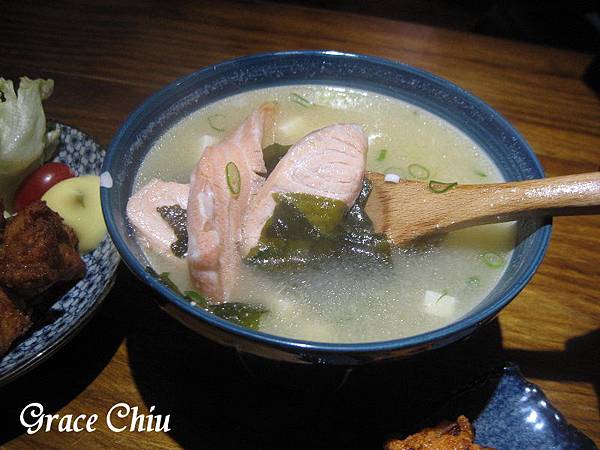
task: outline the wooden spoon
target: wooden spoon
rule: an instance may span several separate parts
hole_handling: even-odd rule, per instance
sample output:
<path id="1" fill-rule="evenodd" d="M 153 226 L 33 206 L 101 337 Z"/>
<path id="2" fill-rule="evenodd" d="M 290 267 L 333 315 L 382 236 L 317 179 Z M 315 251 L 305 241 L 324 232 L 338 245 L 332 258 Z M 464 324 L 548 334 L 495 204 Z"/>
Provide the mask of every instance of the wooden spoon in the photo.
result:
<path id="1" fill-rule="evenodd" d="M 384 181 L 384 174 L 368 172 L 367 176 L 373 183 L 373 189 L 365 209 L 374 223 L 375 231 L 387 234 L 394 244 L 402 246 L 423 237 L 477 225 L 510 221 L 530 215 L 553 215 L 600 214 L 600 209 L 588 208 L 600 206 L 600 172 L 596 172 L 515 182 L 488 184 L 459 184 L 441 193 L 434 193 L 427 182 L 401 180 L 397 183 Z"/>

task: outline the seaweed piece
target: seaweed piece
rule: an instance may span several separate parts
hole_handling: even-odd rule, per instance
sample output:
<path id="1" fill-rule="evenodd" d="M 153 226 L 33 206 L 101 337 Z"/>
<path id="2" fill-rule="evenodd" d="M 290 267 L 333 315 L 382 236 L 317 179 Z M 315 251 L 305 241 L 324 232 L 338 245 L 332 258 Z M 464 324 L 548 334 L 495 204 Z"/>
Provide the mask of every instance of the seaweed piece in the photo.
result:
<path id="1" fill-rule="evenodd" d="M 288 207 L 293 208 L 299 212 L 319 234 L 329 234 L 334 233 L 342 221 L 348 209 L 344 202 L 331 198 L 303 193 L 274 193 L 273 197 L 277 204 L 286 203 Z"/>
<path id="2" fill-rule="evenodd" d="M 276 204 L 273 214 L 265 224 L 262 231 L 259 244 L 251 250 L 245 260 L 268 269 L 291 268 L 304 266 L 313 261 L 332 254 L 339 245 L 336 237 L 343 231 L 340 227 L 348 207 L 341 201 L 328 198 L 301 193 L 273 193 Z"/>
<path id="3" fill-rule="evenodd" d="M 186 291 L 181 295 L 184 297 L 195 303 L 195 307 L 196 306 L 200 307 L 206 310 L 208 310 L 210 306 L 210 304 L 203 295 L 195 291 Z"/>
<path id="4" fill-rule="evenodd" d="M 344 232 L 339 237 L 342 246 L 346 252 L 356 255 L 374 257 L 390 263 L 391 253 L 391 245 L 386 235 L 382 233 L 375 233 L 373 223 L 367 214 L 365 208 L 370 194 L 372 190 L 372 184 L 367 178 L 363 178 L 363 185 L 355 203 L 346 215 L 343 225 Z"/>
<path id="5" fill-rule="evenodd" d="M 259 327 L 261 316 L 268 311 L 263 305 L 255 304 L 250 304 L 238 302 L 230 302 L 218 304 L 210 304 L 205 297 L 195 291 L 185 291 L 185 297 L 196 303 L 196 305 L 208 311 L 217 316 L 236 324 L 257 330 Z"/>
<path id="6" fill-rule="evenodd" d="M 263 305 L 234 302 L 229 302 L 210 306 L 209 311 L 217 316 L 236 324 L 239 325 L 256 330 L 259 330 L 260 320 L 263 314 L 267 312 L 267 310 Z"/>
<path id="7" fill-rule="evenodd" d="M 361 190 L 353 206 L 349 210 L 346 216 L 344 224 L 347 228 L 353 226 L 363 228 L 369 230 L 373 230 L 373 224 L 365 210 L 368 199 L 372 190 L 372 185 L 371 181 L 364 177 Z"/>
<path id="8" fill-rule="evenodd" d="M 342 255 L 376 258 L 389 264 L 391 255 L 390 243 L 385 235 L 373 232 L 373 223 L 364 210 L 372 188 L 371 182 L 365 178 L 361 191 L 355 203 L 349 210 L 342 201 L 301 193 L 278 193 L 272 194 L 276 204 L 273 214 L 263 228 L 260 241 L 246 256 L 245 261 L 259 266 L 264 269 L 273 270 L 296 268 L 320 261 L 327 257 Z"/>
<path id="9" fill-rule="evenodd" d="M 210 304 L 206 298 L 196 291 L 188 291 L 182 292 L 170 278 L 170 274 L 167 272 L 157 273 L 152 267 L 147 266 L 145 270 L 150 274 L 175 293 L 191 302 L 194 302 L 195 306 L 199 307 L 215 315 L 238 325 L 247 327 L 256 330 L 258 329 L 262 315 L 268 311 L 263 305 L 257 304 L 250 304 L 238 302 L 230 302 L 218 304 Z"/>
<path id="10" fill-rule="evenodd" d="M 275 167 L 278 163 L 285 155 L 291 146 L 292 145 L 285 145 L 277 143 L 273 143 L 263 149 L 263 157 L 267 171 L 267 176 L 273 171 Z"/>
<path id="11" fill-rule="evenodd" d="M 173 230 L 176 237 L 176 241 L 172 243 L 170 247 L 172 252 L 176 257 L 183 258 L 187 254 L 188 242 L 187 219 L 187 210 L 178 205 L 173 205 L 169 206 L 165 206 L 157 207 L 157 211 L 161 216 Z"/>
<path id="12" fill-rule="evenodd" d="M 390 262 L 391 250 L 390 242 L 384 234 L 373 233 L 368 230 L 356 228 L 347 229 L 340 237 L 340 242 L 343 250 L 347 253 L 359 256 L 367 256 L 379 259 L 386 262 Z"/>
<path id="13" fill-rule="evenodd" d="M 146 266 L 145 271 L 155 278 L 168 288 L 170 289 L 182 297 L 186 297 L 179 289 L 176 285 L 170 278 L 170 272 L 165 272 L 159 273 L 154 270 L 151 266 Z"/>

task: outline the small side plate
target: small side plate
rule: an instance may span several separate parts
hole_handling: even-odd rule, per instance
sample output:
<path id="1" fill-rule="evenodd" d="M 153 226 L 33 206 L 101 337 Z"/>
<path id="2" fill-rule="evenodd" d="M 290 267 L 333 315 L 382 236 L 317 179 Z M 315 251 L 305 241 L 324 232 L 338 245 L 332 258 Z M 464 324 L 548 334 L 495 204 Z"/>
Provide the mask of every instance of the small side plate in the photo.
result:
<path id="1" fill-rule="evenodd" d="M 87 270 L 85 277 L 81 280 L 53 304 L 50 311 L 56 318 L 52 322 L 34 330 L 14 346 L 10 352 L 0 359 L 0 386 L 4 385 L 38 365 L 69 341 L 84 325 L 98 308 L 114 283 L 115 272 L 119 262 L 118 252 L 107 234 L 100 245 L 92 252 L 83 257 Z M 70 126 L 58 123 L 61 133 L 55 161 L 68 164 L 77 175 L 99 175 L 105 151 L 93 138 Z"/>
<path id="2" fill-rule="evenodd" d="M 475 430 L 475 442 L 484 447 L 490 447 L 500 450 L 536 450 L 540 449 L 565 450 L 598 450 L 593 441 L 567 422 L 563 415 L 553 406 L 539 387 L 525 379 L 516 365 L 509 363 L 496 371 L 489 373 L 460 391 L 434 417 L 432 423 L 437 423 L 443 419 L 455 418 L 461 413 L 472 419 Z"/>
<path id="3" fill-rule="evenodd" d="M 513 365 L 507 365 L 503 369 L 495 390 L 487 405 L 474 422 L 476 433 L 476 442 L 499 450 L 520 449 L 525 450 L 532 449 L 580 450 L 597 449 L 593 441 L 567 422 L 560 412 L 553 406 L 539 387 L 523 378 L 519 369 Z"/>

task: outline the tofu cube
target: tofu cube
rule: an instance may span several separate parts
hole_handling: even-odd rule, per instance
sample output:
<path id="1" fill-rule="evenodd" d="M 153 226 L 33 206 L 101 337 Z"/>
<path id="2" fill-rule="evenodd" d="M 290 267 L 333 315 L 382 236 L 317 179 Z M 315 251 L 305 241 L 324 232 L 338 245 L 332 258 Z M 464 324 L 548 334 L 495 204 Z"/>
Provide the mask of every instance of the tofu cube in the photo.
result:
<path id="1" fill-rule="evenodd" d="M 453 315 L 455 311 L 457 299 L 455 297 L 439 292 L 426 289 L 424 299 L 424 310 L 429 313 L 439 317 L 449 317 Z"/>
<path id="2" fill-rule="evenodd" d="M 202 151 L 208 146 L 216 144 L 219 140 L 217 137 L 210 135 L 203 135 L 199 140 L 199 147 Z"/>

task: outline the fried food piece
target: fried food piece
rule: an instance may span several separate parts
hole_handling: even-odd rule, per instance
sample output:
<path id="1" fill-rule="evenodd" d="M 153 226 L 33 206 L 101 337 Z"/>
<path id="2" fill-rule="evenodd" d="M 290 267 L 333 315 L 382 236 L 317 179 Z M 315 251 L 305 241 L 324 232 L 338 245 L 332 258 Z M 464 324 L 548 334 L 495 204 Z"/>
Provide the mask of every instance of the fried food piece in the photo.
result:
<path id="1" fill-rule="evenodd" d="M 28 331 L 32 324 L 30 318 L 15 305 L 8 297 L 4 291 L 0 287 L 0 358 L 7 352 L 14 341 L 23 334 Z"/>
<path id="2" fill-rule="evenodd" d="M 0 244 L 0 284 L 24 298 L 32 297 L 44 291 L 58 283 L 71 281 L 82 277 L 85 273 L 85 265 L 77 250 L 78 240 L 73 230 L 64 223 L 59 215 L 46 206 L 45 202 L 35 202 L 6 221 L 4 232 Z"/>
<path id="3" fill-rule="evenodd" d="M 415 434 L 409 436 L 403 440 L 397 439 L 389 440 L 385 447 L 385 450 L 493 450 L 473 443 L 474 437 L 474 431 L 467 417 L 460 415 L 455 423 L 447 424 L 442 424 L 432 428 L 427 428 Z"/>
<path id="4" fill-rule="evenodd" d="M 0 199 L 0 238 L 2 234 L 4 229 L 5 224 L 4 211 L 4 205 L 2 199 Z"/>

